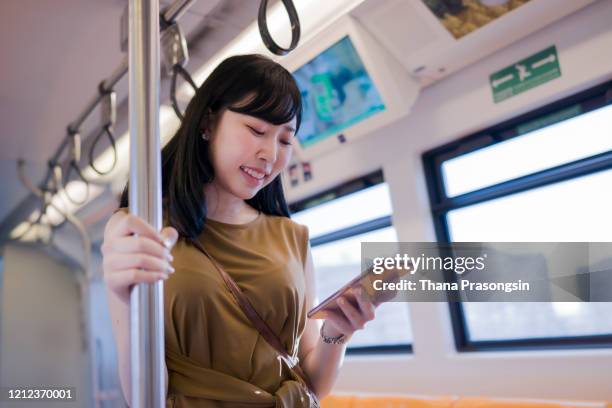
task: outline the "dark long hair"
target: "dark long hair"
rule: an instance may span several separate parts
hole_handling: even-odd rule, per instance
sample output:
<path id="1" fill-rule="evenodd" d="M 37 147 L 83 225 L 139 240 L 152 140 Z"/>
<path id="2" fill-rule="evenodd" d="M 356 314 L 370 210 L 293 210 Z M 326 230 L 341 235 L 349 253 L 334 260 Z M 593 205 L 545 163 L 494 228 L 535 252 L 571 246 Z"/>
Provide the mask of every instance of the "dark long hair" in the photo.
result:
<path id="1" fill-rule="evenodd" d="M 296 133 L 300 126 L 302 110 L 301 95 L 294 78 L 285 68 L 264 56 L 253 54 L 229 57 L 219 64 L 197 91 L 187 107 L 182 123 L 173 138 L 166 144 L 161 153 L 162 169 L 162 201 L 167 223 L 177 229 L 180 237 L 195 239 L 201 234 L 205 224 L 207 213 L 203 186 L 214 179 L 214 173 L 209 154 L 209 142 L 202 139 L 202 132 L 214 126 L 215 120 L 224 109 L 253 116 L 276 125 L 282 124 L 296 118 Z M 255 209 L 269 215 L 290 217 L 279 174 L 273 181 L 263 188 L 252 198 L 244 201 Z M 120 207 L 128 207 L 128 184 L 120 197 Z"/>

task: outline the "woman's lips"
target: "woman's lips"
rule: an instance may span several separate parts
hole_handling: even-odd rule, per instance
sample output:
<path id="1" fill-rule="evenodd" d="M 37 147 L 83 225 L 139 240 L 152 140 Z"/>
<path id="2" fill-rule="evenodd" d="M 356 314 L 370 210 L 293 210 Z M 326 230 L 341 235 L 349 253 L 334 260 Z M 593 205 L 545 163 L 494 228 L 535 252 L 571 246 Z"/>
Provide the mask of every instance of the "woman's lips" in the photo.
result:
<path id="1" fill-rule="evenodd" d="M 249 174 L 244 170 L 240 167 L 240 171 L 244 176 L 247 182 L 251 185 L 255 187 L 258 186 L 263 183 L 265 176 L 260 179 L 253 176 Z"/>

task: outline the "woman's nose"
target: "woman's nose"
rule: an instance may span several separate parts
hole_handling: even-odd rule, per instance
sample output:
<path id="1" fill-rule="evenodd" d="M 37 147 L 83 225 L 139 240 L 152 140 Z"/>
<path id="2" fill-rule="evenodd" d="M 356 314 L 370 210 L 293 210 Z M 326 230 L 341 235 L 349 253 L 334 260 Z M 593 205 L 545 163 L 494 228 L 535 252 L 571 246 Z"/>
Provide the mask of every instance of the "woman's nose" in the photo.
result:
<path id="1" fill-rule="evenodd" d="M 279 149 L 277 139 L 276 137 L 267 137 L 263 139 L 261 147 L 259 158 L 262 158 L 268 162 L 273 163 L 277 160 L 278 150 Z"/>

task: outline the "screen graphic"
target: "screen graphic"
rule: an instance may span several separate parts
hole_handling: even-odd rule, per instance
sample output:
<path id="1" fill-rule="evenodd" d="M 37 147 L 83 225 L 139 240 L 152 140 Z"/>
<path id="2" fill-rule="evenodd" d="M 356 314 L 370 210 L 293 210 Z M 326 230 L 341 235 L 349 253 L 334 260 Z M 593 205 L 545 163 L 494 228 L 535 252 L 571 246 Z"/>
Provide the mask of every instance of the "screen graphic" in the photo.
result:
<path id="1" fill-rule="evenodd" d="M 327 49 L 293 73 L 301 92 L 303 104 L 303 118 L 297 137 L 302 147 L 306 148 L 329 137 L 339 133 L 343 130 L 377 113 L 386 110 L 381 97 L 351 41 L 348 36 L 342 39 Z"/>

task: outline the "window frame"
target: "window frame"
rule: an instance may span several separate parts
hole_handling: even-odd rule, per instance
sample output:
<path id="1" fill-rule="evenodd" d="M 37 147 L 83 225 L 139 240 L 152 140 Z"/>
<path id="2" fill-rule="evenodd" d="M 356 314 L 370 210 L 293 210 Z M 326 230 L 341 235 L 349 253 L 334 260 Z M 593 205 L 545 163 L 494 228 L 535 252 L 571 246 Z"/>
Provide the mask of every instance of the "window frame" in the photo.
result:
<path id="1" fill-rule="evenodd" d="M 362 176 L 340 184 L 304 199 L 297 201 L 288 205 L 291 214 L 308 209 L 363 190 L 385 182 L 382 169 L 379 169 Z M 339 229 L 310 239 L 310 244 L 312 248 L 373 231 L 393 226 L 392 219 L 392 215 L 388 215 L 364 222 Z M 346 350 L 346 355 L 384 354 L 413 353 L 412 342 L 408 344 L 399 344 L 368 346 L 350 347 L 350 342 Z"/>
<path id="2" fill-rule="evenodd" d="M 589 175 L 612 168 L 612 151 L 602 153 L 506 181 L 490 186 L 452 197 L 446 197 L 443 181 L 442 163 L 447 160 L 473 152 L 522 135 L 529 132 L 520 133 L 520 128 L 529 125 L 572 107 L 580 106 L 579 114 L 546 123 L 542 128 L 591 111 L 612 104 L 612 81 L 606 82 L 490 127 L 425 152 L 421 156 L 425 175 L 435 234 L 438 242 L 449 243 L 450 239 L 447 216 L 450 211 L 564 181 Z M 612 348 L 612 333 L 600 335 L 489 340 L 470 340 L 465 311 L 461 302 L 448 302 L 454 339 L 456 350 L 460 352 L 541 350 L 607 348 Z M 446 279 L 455 279 L 456 275 L 451 273 Z"/>

